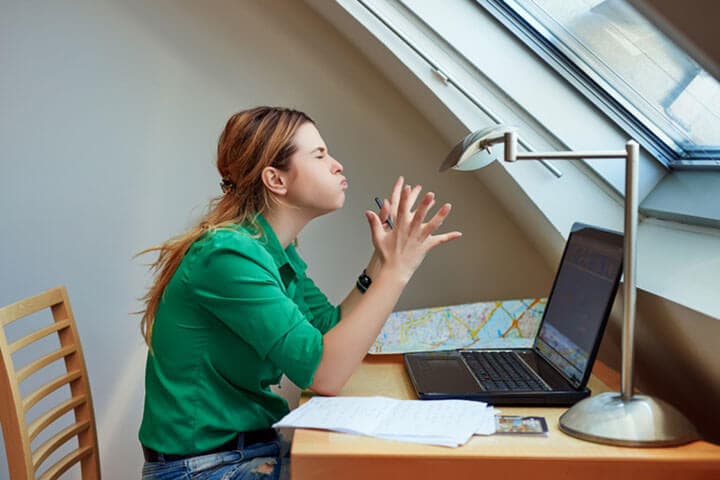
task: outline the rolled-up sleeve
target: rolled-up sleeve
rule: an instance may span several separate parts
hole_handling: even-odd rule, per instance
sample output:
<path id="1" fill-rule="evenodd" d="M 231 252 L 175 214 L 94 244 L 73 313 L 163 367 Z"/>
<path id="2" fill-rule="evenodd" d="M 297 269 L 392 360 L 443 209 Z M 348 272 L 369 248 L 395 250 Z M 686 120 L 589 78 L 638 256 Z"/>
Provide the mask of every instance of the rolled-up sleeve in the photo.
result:
<path id="1" fill-rule="evenodd" d="M 299 308 L 286 294 L 278 276 L 271 271 L 272 260 L 268 257 L 269 262 L 264 262 L 263 256 L 231 249 L 217 249 L 204 258 L 202 265 L 198 265 L 191 280 L 202 306 L 255 350 L 259 357 L 271 361 L 297 385 L 302 388 L 309 386 L 322 356 L 322 333 L 308 321 Z"/>

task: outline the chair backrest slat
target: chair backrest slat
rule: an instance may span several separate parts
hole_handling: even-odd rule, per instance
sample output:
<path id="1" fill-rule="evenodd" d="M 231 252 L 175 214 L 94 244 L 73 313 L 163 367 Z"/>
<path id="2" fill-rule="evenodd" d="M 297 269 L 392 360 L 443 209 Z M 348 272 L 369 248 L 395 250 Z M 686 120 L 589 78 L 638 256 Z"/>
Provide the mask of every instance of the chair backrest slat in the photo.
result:
<path id="1" fill-rule="evenodd" d="M 61 448 L 66 452 L 72 438 L 77 438 L 77 446 L 49 468 L 40 478 L 47 480 L 54 480 L 80 461 L 82 478 L 86 480 L 100 480 L 100 468 L 96 428 L 90 388 L 82 348 L 65 287 L 56 287 L 40 294 L 0 308 L 0 413 L 10 476 L 14 480 L 35 480 L 38 470 L 49 457 Z M 45 309 L 50 309 L 53 320 L 51 324 L 35 330 L 10 344 L 5 333 L 6 326 Z M 23 355 L 32 356 L 36 350 L 42 350 L 40 358 L 31 359 L 23 368 L 16 370 L 13 358 L 14 353 L 36 342 L 54 334 L 59 338 L 60 347 L 48 354 L 39 343 L 39 348 L 23 350 Z M 33 381 L 44 382 L 23 398 L 20 389 L 21 382 L 45 367 L 62 359 L 65 372 L 45 382 L 42 374 L 49 376 L 49 371 L 33 376 Z M 28 426 L 27 413 L 43 399 L 56 403 Z M 33 453 L 31 443 L 41 432 L 47 432 L 47 439 Z M 50 394 L 67 385 L 70 391 L 70 398 L 58 399 Z M 69 426 L 61 425 L 58 419 L 72 412 L 75 418 Z"/>
<path id="2" fill-rule="evenodd" d="M 71 345 L 52 352 L 29 364 L 16 373 L 18 382 L 21 382 L 34 373 L 46 366 L 54 362 L 75 352 L 75 347 Z"/>
<path id="3" fill-rule="evenodd" d="M 62 321 L 56 322 L 44 328 L 38 330 L 16 341 L 9 345 L 10 352 L 11 354 L 55 332 L 70 327 L 70 320 L 64 320 Z"/>
<path id="4" fill-rule="evenodd" d="M 77 397 L 73 397 L 45 413 L 28 426 L 28 434 L 30 441 L 34 440 L 39 433 L 56 420 L 73 409 L 83 404 L 86 400 L 86 396 L 82 395 Z"/>
<path id="5" fill-rule="evenodd" d="M 29 409 L 33 407 L 40 400 L 61 387 L 78 379 L 82 376 L 82 371 L 75 370 L 61 376 L 49 383 L 42 386 L 24 398 L 22 406 L 24 412 L 27 413 Z"/>
<path id="6" fill-rule="evenodd" d="M 73 451 L 66 455 L 46 471 L 40 478 L 40 480 L 56 480 L 70 468 L 78 462 L 88 457 L 93 454 L 93 450 L 91 446 L 86 446 Z"/>
<path id="7" fill-rule="evenodd" d="M 32 457 L 34 469 L 37 471 L 40 466 L 47 458 L 50 455 L 62 445 L 81 432 L 85 431 L 90 428 L 90 421 L 85 421 L 72 424 L 59 432 L 54 436 L 49 439 L 35 450 Z"/>

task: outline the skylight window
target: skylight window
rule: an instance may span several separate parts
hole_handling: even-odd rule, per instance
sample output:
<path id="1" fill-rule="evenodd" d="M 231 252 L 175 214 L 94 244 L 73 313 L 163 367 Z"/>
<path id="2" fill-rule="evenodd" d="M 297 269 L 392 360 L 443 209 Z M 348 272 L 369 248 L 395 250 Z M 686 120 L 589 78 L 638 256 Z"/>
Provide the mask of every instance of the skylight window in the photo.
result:
<path id="1" fill-rule="evenodd" d="M 480 0 L 496 17 L 523 39 L 581 91 L 624 127 L 632 131 L 655 156 L 671 167 L 697 167 L 720 166 L 720 84 L 683 51 L 623 0 Z"/>

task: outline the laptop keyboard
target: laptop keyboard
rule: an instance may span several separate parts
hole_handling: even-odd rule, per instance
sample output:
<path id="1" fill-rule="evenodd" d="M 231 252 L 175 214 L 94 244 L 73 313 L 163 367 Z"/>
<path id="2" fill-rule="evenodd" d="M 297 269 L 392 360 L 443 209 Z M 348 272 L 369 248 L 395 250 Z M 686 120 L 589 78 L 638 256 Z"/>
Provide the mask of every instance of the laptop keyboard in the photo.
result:
<path id="1" fill-rule="evenodd" d="M 548 391 L 549 389 L 545 384 L 541 382 L 534 372 L 525 365 L 513 352 L 501 351 L 496 352 L 488 351 L 465 351 L 461 353 L 467 364 L 476 377 L 487 390 L 494 391 Z"/>

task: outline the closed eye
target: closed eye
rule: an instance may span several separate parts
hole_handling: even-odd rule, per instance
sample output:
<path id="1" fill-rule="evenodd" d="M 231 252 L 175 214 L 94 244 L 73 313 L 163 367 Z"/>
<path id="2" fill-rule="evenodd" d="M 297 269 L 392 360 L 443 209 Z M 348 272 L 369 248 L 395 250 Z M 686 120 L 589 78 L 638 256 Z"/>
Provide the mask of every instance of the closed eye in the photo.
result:
<path id="1" fill-rule="evenodd" d="M 317 147 L 310 153 L 312 153 L 316 154 L 315 158 L 321 159 L 325 158 L 327 151 L 324 147 Z"/>

